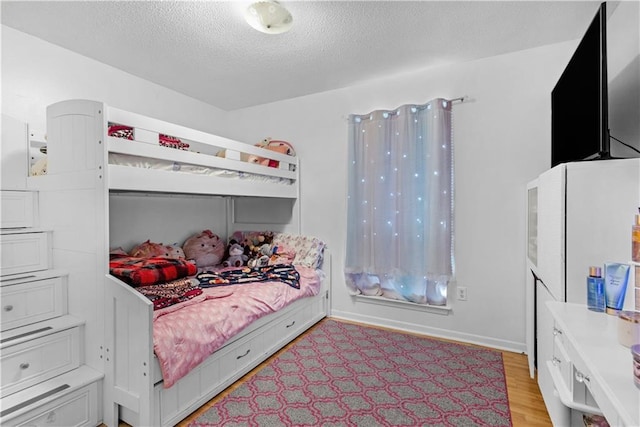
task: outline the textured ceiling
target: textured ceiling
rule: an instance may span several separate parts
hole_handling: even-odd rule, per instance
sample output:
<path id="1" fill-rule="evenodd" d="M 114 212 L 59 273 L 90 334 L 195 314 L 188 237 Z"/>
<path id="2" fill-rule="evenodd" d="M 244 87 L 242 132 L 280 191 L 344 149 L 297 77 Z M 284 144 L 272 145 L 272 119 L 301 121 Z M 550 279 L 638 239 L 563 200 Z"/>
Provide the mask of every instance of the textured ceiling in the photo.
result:
<path id="1" fill-rule="evenodd" d="M 280 2 L 292 12 L 294 21 L 292 31 L 278 35 L 267 35 L 256 31 L 244 22 L 242 14 L 249 2 L 241 1 L 161 1 L 3 1 L 1 15 L 3 24 L 226 110 L 231 110 L 348 86 L 370 79 L 443 64 L 470 60 L 580 38 L 595 14 L 599 2 L 589 1 L 328 1 Z"/>

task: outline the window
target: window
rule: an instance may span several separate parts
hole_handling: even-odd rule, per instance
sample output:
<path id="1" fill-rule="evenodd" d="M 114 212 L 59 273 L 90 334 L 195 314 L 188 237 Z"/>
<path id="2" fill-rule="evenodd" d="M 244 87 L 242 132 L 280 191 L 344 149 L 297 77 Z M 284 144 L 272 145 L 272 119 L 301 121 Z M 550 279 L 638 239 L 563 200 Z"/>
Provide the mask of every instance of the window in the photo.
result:
<path id="1" fill-rule="evenodd" d="M 454 265 L 453 248 L 453 165 L 451 114 L 451 102 L 441 99 L 437 99 L 423 105 L 406 105 L 392 111 L 375 111 L 366 115 L 351 115 L 349 119 L 349 150 L 347 242 L 345 266 L 346 283 L 351 293 L 378 296 L 422 304 L 445 305 L 447 300 L 447 287 L 453 276 Z"/>

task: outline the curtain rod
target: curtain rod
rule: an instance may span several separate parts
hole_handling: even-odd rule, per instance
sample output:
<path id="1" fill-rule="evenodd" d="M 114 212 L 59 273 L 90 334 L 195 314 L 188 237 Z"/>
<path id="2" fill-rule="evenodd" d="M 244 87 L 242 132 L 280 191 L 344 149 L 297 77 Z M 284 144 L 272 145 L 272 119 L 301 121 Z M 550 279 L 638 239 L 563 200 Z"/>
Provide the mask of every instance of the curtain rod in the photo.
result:
<path id="1" fill-rule="evenodd" d="M 463 102 L 469 97 L 465 95 L 464 96 L 451 99 L 447 100 L 452 103 L 455 102 Z"/>
<path id="2" fill-rule="evenodd" d="M 457 102 L 461 102 L 461 103 L 468 99 L 468 97 L 467 95 L 463 95 L 463 96 L 451 99 L 444 99 L 448 102 L 452 103 Z M 349 119 L 349 115 L 341 117 L 345 120 L 347 120 Z"/>

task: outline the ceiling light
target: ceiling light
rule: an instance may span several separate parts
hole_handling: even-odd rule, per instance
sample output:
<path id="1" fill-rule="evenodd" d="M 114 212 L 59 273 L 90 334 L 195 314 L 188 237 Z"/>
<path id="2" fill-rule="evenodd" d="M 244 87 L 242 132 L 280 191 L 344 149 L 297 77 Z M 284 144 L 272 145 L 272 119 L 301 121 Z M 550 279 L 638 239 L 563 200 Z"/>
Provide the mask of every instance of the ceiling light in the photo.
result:
<path id="1" fill-rule="evenodd" d="M 271 34 L 278 34 L 286 32 L 291 28 L 293 20 L 292 16 L 287 9 L 275 1 L 270 0 L 256 1 L 248 7 L 245 13 L 245 19 L 253 28 L 264 33 Z"/>

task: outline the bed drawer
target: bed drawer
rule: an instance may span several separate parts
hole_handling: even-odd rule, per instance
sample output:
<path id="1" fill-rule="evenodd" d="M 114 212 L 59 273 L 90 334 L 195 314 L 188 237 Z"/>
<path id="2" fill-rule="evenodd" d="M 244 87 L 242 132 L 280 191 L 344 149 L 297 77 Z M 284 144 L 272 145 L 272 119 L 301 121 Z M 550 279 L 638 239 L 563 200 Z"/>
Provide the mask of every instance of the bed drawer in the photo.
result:
<path id="1" fill-rule="evenodd" d="M 304 307 L 295 311 L 294 311 L 280 320 L 274 327 L 272 331 L 275 335 L 275 341 L 283 340 L 290 341 L 292 335 L 297 334 L 306 324 L 309 319 L 309 314 L 310 309 L 308 307 Z"/>
<path id="2" fill-rule="evenodd" d="M 263 356 L 265 347 L 264 336 L 260 331 L 256 331 L 235 342 L 231 345 L 229 351 L 220 359 L 221 367 L 221 372 L 223 376 L 227 373 L 242 371 L 245 368 L 253 363 L 257 359 Z"/>
<path id="3" fill-rule="evenodd" d="M 25 231 L 17 232 L 3 230 L 0 243 L 1 247 L 0 276 L 45 270 L 50 267 L 49 256 L 50 247 L 49 244 L 49 233 L 45 231 L 29 232 Z"/>
<path id="4" fill-rule="evenodd" d="M 80 365 L 80 327 L 74 327 L 37 338 L 11 346 L 3 348 L 0 357 L 0 367 L 2 376 L 0 380 L 0 395 L 5 396 L 21 390 L 76 368 Z"/>
<path id="5" fill-rule="evenodd" d="M 154 385 L 154 393 L 157 393 L 160 401 L 159 414 L 154 415 L 162 420 L 156 424 L 167 425 L 173 425 L 183 417 L 179 415 L 185 408 L 196 408 L 206 402 L 209 398 L 203 400 L 203 396 L 211 396 L 220 392 L 243 376 L 265 358 L 265 343 L 264 334 L 257 330 L 237 340 L 218 350 L 204 362 L 168 389 L 164 389 L 162 383 Z M 138 424 L 136 414 L 125 411 L 123 420 L 135 425 Z"/>
<path id="6" fill-rule="evenodd" d="M 68 427 L 75 426 L 94 426 L 98 425 L 99 412 L 98 403 L 98 383 L 94 382 L 73 392 L 62 396 L 38 408 L 12 420 L 2 425 L 19 427 L 26 426 L 63 426 Z"/>
<path id="7" fill-rule="evenodd" d="M 37 277 L 34 275 L 28 275 L 11 280 L 5 280 L 0 288 L 0 332 L 60 316 L 66 313 L 66 278 L 59 277 L 42 280 L 28 280 Z"/>

